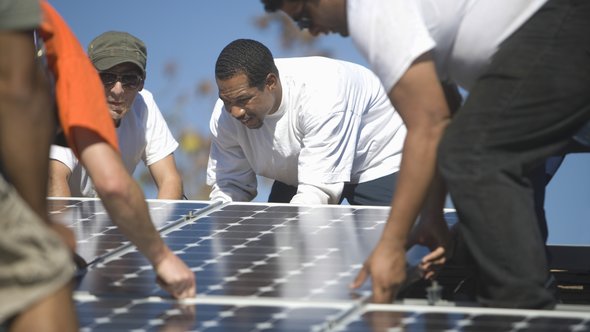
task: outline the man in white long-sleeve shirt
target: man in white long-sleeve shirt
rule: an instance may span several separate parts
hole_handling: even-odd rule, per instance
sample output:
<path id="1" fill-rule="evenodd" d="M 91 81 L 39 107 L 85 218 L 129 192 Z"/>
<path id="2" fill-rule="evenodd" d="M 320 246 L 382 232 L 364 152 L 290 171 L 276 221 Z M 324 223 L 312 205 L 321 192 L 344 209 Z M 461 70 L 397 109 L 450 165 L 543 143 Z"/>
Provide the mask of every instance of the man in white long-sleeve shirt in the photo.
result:
<path id="1" fill-rule="evenodd" d="M 388 205 L 392 198 L 401 158 L 401 151 L 406 131 L 401 119 L 392 106 L 378 78 L 369 70 L 359 65 L 321 57 L 274 59 L 269 49 L 255 40 L 239 39 L 226 46 L 218 57 L 215 70 L 220 99 L 215 106 L 210 123 L 212 142 L 206 182 L 212 187 L 210 199 L 226 201 L 251 201 L 257 194 L 257 175 L 276 180 L 268 201 L 304 204 L 338 204 L 345 198 L 350 204 L 369 205 Z"/>

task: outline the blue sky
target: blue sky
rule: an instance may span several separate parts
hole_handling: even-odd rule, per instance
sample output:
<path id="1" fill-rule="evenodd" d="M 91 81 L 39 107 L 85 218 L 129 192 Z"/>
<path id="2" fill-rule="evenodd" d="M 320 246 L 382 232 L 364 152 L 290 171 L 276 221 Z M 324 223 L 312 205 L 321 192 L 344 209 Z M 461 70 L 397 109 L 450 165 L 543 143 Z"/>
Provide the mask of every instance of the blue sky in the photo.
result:
<path id="1" fill-rule="evenodd" d="M 182 126 L 191 126 L 206 134 L 209 117 L 215 97 L 195 97 L 194 89 L 199 81 L 214 79 L 214 65 L 217 55 L 226 44 L 237 38 L 249 38 L 258 40 L 268 46 L 276 57 L 301 56 L 308 54 L 309 49 L 303 46 L 287 49 L 281 47 L 278 25 L 261 30 L 254 23 L 256 17 L 265 14 L 259 0 L 219 0 L 211 1 L 177 0 L 165 1 L 111 0 L 90 1 L 50 0 L 51 4 L 56 8 L 68 23 L 84 47 L 96 36 L 108 30 L 127 31 L 141 38 L 148 46 L 148 62 L 146 88 L 153 93 L 164 115 L 177 104 L 179 96 L 188 96 L 181 111 L 188 120 Z M 567 157 L 565 162 L 548 188 L 546 207 L 550 230 L 549 243 L 590 245 L 590 155 L 580 154 Z M 315 49 L 330 50 L 333 57 L 367 65 L 365 61 L 354 48 L 351 40 L 335 36 L 321 37 L 315 44 Z M 164 70 L 174 62 L 177 74 L 171 78 Z"/>

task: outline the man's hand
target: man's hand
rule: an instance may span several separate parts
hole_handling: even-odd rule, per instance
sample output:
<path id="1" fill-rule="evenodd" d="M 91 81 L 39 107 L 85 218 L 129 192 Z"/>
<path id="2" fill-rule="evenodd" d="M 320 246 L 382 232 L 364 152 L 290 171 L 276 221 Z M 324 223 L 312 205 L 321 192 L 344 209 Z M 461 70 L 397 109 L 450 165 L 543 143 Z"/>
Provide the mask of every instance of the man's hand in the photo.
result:
<path id="1" fill-rule="evenodd" d="M 446 262 L 447 258 L 447 250 L 442 246 L 436 248 L 436 249 L 423 257 L 418 267 L 423 275 L 423 279 L 433 279 L 437 274 L 439 270 L 443 267 Z"/>
<path id="2" fill-rule="evenodd" d="M 351 285 L 352 288 L 357 288 L 361 286 L 370 275 L 372 278 L 373 300 L 376 303 L 391 303 L 394 299 L 399 289 L 406 277 L 406 264 L 405 249 L 403 245 L 394 241 L 389 241 L 382 238 L 367 260 Z"/>
<path id="3" fill-rule="evenodd" d="M 194 297 L 196 290 L 196 285 L 194 273 L 175 255 L 169 250 L 166 257 L 157 264 L 154 268 L 157 275 L 157 283 L 174 297 L 180 299 Z"/>
<path id="4" fill-rule="evenodd" d="M 421 262 L 418 266 L 425 279 L 431 279 L 435 277 L 438 271 L 442 268 L 450 254 L 449 245 L 451 237 L 448 227 L 441 210 L 434 215 L 422 214 L 418 223 L 411 231 L 407 245 L 407 249 L 416 244 L 426 246 L 432 251 L 422 258 Z"/>

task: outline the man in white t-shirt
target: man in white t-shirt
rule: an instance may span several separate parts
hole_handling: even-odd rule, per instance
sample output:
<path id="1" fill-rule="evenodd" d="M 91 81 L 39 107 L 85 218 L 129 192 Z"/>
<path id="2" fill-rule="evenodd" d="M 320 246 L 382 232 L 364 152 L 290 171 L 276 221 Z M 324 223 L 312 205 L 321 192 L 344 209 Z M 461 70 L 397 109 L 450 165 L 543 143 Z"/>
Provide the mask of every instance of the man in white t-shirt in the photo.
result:
<path id="1" fill-rule="evenodd" d="M 182 181 L 176 166 L 173 154 L 178 145 L 171 133 L 151 93 L 143 88 L 146 71 L 147 50 L 143 42 L 134 36 L 124 32 L 108 31 L 95 38 L 89 45 L 88 52 L 90 58 L 97 69 L 103 83 L 111 116 L 115 122 L 122 159 L 128 172 L 132 175 L 140 159 L 146 165 L 158 188 L 158 199 L 181 199 L 183 195 Z M 49 196 L 72 196 L 97 197 L 92 181 L 86 171 L 81 165 L 71 149 L 53 144 L 50 154 L 50 171 Z"/>
<path id="2" fill-rule="evenodd" d="M 435 1 L 378 0 L 369 2 L 358 0 L 262 0 L 267 11 L 282 10 L 313 34 L 336 32 L 351 37 L 381 80 L 393 104 L 400 113 L 408 129 L 408 137 L 404 146 L 404 166 L 385 233 L 353 285 L 358 287 L 369 274 L 373 279 L 374 299 L 379 302 L 391 301 L 405 276 L 404 251 L 408 233 L 433 183 L 438 148 L 440 168 L 461 220 L 464 238 L 477 264 L 480 284 L 479 300 L 486 305 L 509 307 L 548 308 L 554 305 L 553 295 L 544 286 L 548 275 L 543 239 L 537 221 L 529 172 L 550 156 L 561 153 L 571 142 L 571 138 L 590 117 L 590 82 L 588 53 L 590 15 L 588 2 L 567 0 L 480 0 Z M 441 79 L 456 83 L 469 91 L 468 99 L 451 123 L 449 110 L 440 84 Z"/>
<path id="3" fill-rule="evenodd" d="M 270 202 L 288 202 L 300 204 L 339 204 L 345 197 L 350 204 L 369 205 L 388 205 L 392 197 L 401 158 L 401 151 L 406 131 L 401 119 L 390 103 L 377 77 L 369 70 L 359 65 L 321 57 L 291 58 L 274 60 L 270 50 L 255 40 L 239 39 L 227 45 L 218 57 L 215 70 L 220 99 L 215 106 L 211 120 L 212 143 L 206 181 L 212 186 L 211 198 L 226 201 L 249 201 L 257 195 L 257 174 L 276 181 L 270 196 Z"/>

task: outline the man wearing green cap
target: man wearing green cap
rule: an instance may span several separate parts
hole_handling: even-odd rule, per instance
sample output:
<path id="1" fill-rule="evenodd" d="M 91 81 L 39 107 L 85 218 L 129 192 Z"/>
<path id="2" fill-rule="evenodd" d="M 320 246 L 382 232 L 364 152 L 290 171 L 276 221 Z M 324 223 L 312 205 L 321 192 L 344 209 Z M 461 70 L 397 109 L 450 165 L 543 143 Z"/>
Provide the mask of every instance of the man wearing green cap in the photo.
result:
<path id="1" fill-rule="evenodd" d="M 109 31 L 98 36 L 88 46 L 88 55 L 98 71 L 103 83 L 111 117 L 115 122 L 122 158 L 128 171 L 131 175 L 141 159 L 149 170 L 158 188 L 158 199 L 181 199 L 183 195 L 182 181 L 175 164 L 173 153 L 178 146 L 167 125 L 151 93 L 143 88 L 146 75 L 147 50 L 145 45 L 141 40 L 126 32 Z M 71 149 L 55 145 L 51 149 L 49 196 L 78 196 L 93 197 L 97 196 L 94 186 L 86 171 L 79 163 Z"/>

